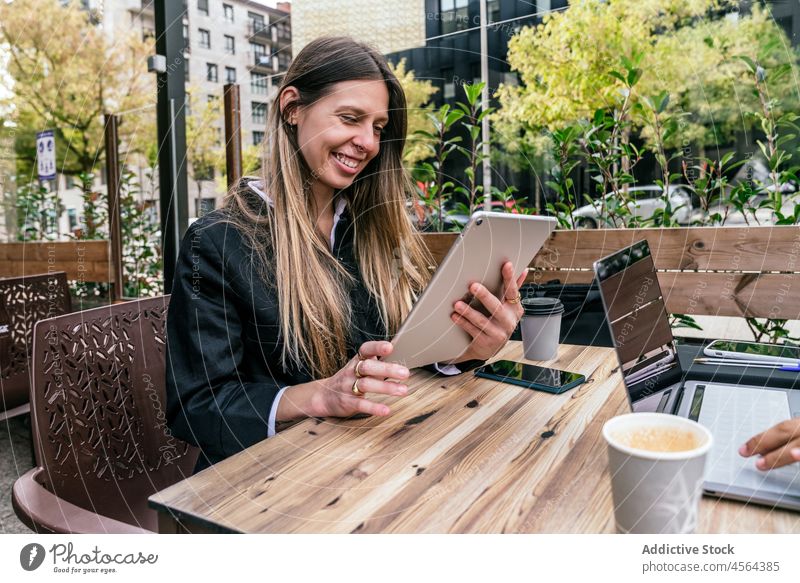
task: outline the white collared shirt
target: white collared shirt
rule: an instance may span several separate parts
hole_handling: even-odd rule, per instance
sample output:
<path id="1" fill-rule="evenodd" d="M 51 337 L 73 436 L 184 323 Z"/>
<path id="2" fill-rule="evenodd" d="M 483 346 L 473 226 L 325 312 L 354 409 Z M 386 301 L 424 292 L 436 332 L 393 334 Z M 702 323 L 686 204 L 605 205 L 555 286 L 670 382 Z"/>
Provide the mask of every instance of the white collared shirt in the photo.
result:
<path id="1" fill-rule="evenodd" d="M 333 224 L 330 236 L 330 248 L 333 249 L 335 241 L 335 237 L 336 227 L 344 211 L 347 207 L 347 201 L 343 196 L 339 196 L 336 200 L 334 212 Z M 247 183 L 250 188 L 271 206 L 274 206 L 274 203 L 270 196 L 263 190 L 264 187 L 261 181 L 254 180 Z"/>

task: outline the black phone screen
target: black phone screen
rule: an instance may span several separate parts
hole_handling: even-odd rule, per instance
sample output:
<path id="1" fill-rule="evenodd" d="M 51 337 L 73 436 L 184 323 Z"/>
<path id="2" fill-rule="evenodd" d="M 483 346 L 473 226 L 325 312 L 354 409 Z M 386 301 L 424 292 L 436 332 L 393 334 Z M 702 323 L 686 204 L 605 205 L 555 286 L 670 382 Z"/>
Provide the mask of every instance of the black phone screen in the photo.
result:
<path id="1" fill-rule="evenodd" d="M 509 360 L 501 360 L 477 369 L 482 373 L 520 382 L 526 384 L 537 385 L 557 389 L 583 380 L 584 376 L 577 373 L 542 367 Z"/>

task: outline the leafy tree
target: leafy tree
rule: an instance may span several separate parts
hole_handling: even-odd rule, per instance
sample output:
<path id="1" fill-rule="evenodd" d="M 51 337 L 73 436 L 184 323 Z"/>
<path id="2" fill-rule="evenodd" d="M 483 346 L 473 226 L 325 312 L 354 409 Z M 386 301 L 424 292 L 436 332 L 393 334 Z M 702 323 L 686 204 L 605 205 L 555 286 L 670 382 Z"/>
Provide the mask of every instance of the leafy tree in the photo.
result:
<path id="1" fill-rule="evenodd" d="M 18 241 L 54 240 L 58 238 L 58 220 L 64 209 L 56 193 L 51 191 L 35 182 L 18 186 L 16 201 L 17 211 L 17 237 Z"/>
<path id="2" fill-rule="evenodd" d="M 510 41 L 508 60 L 521 77 L 521 86 L 502 85 L 498 93 L 501 106 L 494 120 L 499 140 L 510 154 L 528 156 L 542 149 L 541 131 L 553 131 L 584 118 L 591 118 L 598 109 L 613 109 L 629 98 L 634 106 L 644 96 L 656 96 L 668 91 L 671 97 L 665 114 L 679 120 L 678 126 L 663 145 L 668 148 L 687 143 L 701 147 L 726 142 L 742 123 L 740 110 L 753 110 L 758 103 L 757 93 L 739 88 L 748 86 L 748 67 L 738 56 L 747 55 L 769 68 L 796 62 L 796 56 L 780 27 L 756 4 L 748 15 L 736 12 L 738 3 L 731 0 L 590 0 L 572 3 L 567 10 L 546 16 L 542 24 L 524 29 Z M 625 80 L 609 75 L 627 61 L 637 59 L 642 78 L 636 80 L 636 92 L 627 96 Z M 786 99 L 791 93 L 791 81 L 784 76 L 768 88 L 788 109 L 796 105 Z M 632 128 L 653 145 L 653 126 L 637 115 Z"/>
<path id="3" fill-rule="evenodd" d="M 13 124 L 5 126 L 5 133 L 14 135 L 19 174 L 32 176 L 35 159 L 35 132 L 46 128 L 53 129 L 56 135 L 58 171 L 68 175 L 91 174 L 104 149 L 102 113 L 136 110 L 154 100 L 154 78 L 146 73 L 146 57 L 153 49 L 141 39 L 141 32 L 118 33 L 113 39 L 108 38 L 91 13 L 81 9 L 79 2 L 61 2 L 57 0 L 17 0 L 0 3 L 0 41 L 6 53 L 10 96 L 2 106 L 10 115 Z M 124 122 L 120 126 L 121 139 L 129 139 Z"/>
<path id="4" fill-rule="evenodd" d="M 433 128 L 428 115 L 432 110 L 432 105 L 428 105 L 431 96 L 439 90 L 429 81 L 416 79 L 414 72 L 406 70 L 406 62 L 404 58 L 396 65 L 390 65 L 405 93 L 408 111 L 408 139 L 404 154 L 404 161 L 410 168 L 430 156 L 430 150 L 417 132 L 421 130 L 430 132 Z"/>
<path id="5" fill-rule="evenodd" d="M 208 98 L 195 89 L 189 89 L 190 114 L 186 119 L 186 132 L 187 156 L 189 163 L 189 173 L 197 187 L 197 195 L 200 199 L 203 194 L 202 187 L 204 181 L 213 181 L 215 168 L 225 164 L 225 151 L 223 143 L 223 132 L 222 125 L 223 113 L 221 99 L 217 98 Z"/>
<path id="6" fill-rule="evenodd" d="M 242 147 L 242 176 L 260 176 L 262 165 L 262 158 L 263 154 L 261 145 L 258 146 L 250 144 Z M 219 156 L 216 163 L 217 175 L 216 186 L 219 191 L 227 191 L 227 165 L 224 153 Z"/>

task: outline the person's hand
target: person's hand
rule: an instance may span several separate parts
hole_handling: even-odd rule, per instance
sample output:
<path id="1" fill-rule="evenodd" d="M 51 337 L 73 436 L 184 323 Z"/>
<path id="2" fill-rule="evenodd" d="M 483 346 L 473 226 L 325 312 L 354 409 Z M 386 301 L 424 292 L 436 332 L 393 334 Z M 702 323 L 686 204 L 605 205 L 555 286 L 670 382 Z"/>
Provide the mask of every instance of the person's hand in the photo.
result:
<path id="1" fill-rule="evenodd" d="M 459 361 L 472 359 L 487 360 L 499 351 L 506 343 L 515 329 L 524 312 L 520 302 L 519 288 L 524 282 L 527 270 L 515 279 L 511 262 L 505 262 L 501 268 L 504 284 L 499 298 L 492 294 L 486 287 L 479 283 L 473 283 L 469 290 L 482 304 L 490 315 L 487 316 L 460 300 L 454 303 L 454 312 L 450 315 L 453 322 L 467 332 L 473 339 L 465 353 L 460 357 Z"/>
<path id="2" fill-rule="evenodd" d="M 406 380 L 411 373 L 408 368 L 399 364 L 387 363 L 376 358 L 388 356 L 393 350 L 392 343 L 385 341 L 370 341 L 361 345 L 357 355 L 340 370 L 331 377 L 317 381 L 319 387 L 315 395 L 314 416 L 348 417 L 359 413 L 378 416 L 386 416 L 390 414 L 390 407 L 371 401 L 368 397 L 370 393 L 397 396 L 405 396 L 409 390 L 406 385 L 394 382 L 388 382 L 384 379 Z M 356 367 L 360 376 L 356 377 Z M 354 390 L 354 386 L 358 389 L 358 394 Z"/>
<path id="3" fill-rule="evenodd" d="M 765 470 L 781 467 L 800 460 L 800 417 L 781 422 L 768 430 L 753 437 L 738 449 L 741 456 L 748 457 L 756 454 L 762 456 L 755 464 L 758 469 Z"/>

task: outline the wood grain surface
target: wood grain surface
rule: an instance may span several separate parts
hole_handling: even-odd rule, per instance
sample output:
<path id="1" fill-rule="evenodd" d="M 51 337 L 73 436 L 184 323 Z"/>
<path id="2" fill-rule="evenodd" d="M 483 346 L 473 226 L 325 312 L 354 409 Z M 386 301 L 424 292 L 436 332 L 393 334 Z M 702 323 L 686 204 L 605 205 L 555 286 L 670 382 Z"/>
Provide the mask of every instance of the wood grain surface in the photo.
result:
<path id="1" fill-rule="evenodd" d="M 110 242 L 106 240 L 33 242 L 6 243 L 0 244 L 0 277 L 11 277 L 44 274 L 54 271 L 66 271 L 67 279 L 91 282 L 113 282 L 113 275 L 110 266 Z"/>
<path id="2" fill-rule="evenodd" d="M 643 239 L 648 239 L 658 270 L 738 271 L 749 272 L 787 271 L 800 272 L 800 228 L 793 226 L 734 226 L 728 227 L 707 227 L 636 229 L 555 230 L 534 260 L 531 267 L 544 270 L 561 269 L 591 269 L 594 261 Z M 437 263 L 441 261 L 457 236 L 454 232 L 422 235 Z"/>
<path id="3" fill-rule="evenodd" d="M 475 377 L 470 373 L 446 378 L 416 369 L 409 384 L 411 393 L 402 399 L 376 398 L 392 405 L 392 415 L 386 418 L 306 420 L 206 470 L 151 497 L 151 506 L 161 511 L 161 532 L 215 531 L 293 533 L 452 533 L 611 532 L 614 527 L 606 448 L 599 432 L 606 419 L 629 410 L 611 349 L 563 345 L 553 366 L 586 374 L 589 382 L 562 395 L 552 395 Z M 800 514 L 704 498 L 701 508 L 701 532 L 800 532 Z M 521 345 L 512 341 L 498 357 L 521 359 Z"/>

